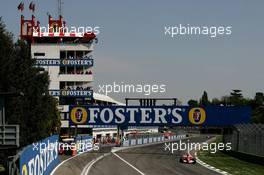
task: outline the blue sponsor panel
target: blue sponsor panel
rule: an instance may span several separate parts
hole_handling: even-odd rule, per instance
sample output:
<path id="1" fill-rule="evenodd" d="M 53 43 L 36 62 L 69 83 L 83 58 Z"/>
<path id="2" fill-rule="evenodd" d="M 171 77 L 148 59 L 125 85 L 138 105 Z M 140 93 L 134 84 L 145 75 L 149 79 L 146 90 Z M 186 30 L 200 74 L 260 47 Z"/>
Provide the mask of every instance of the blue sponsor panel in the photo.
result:
<path id="1" fill-rule="evenodd" d="M 89 58 L 85 59 L 82 58 L 82 59 L 52 59 L 47 58 L 45 59 L 36 59 L 36 65 L 41 66 L 86 66 L 90 67 L 93 66 L 93 59 Z"/>
<path id="2" fill-rule="evenodd" d="M 49 94 L 52 96 L 57 96 L 72 97 L 79 97 L 92 98 L 93 96 L 93 90 L 49 90 Z"/>
<path id="3" fill-rule="evenodd" d="M 70 106 L 70 117 L 69 121 L 70 125 L 109 125 L 130 126 L 192 126 L 196 125 L 207 126 L 226 126 L 243 123 L 247 123 L 250 121 L 251 113 L 251 108 L 247 106 L 235 107 L 210 106 L 206 107 L 173 106 L 157 106 L 153 107 L 131 106 Z"/>
<path id="4" fill-rule="evenodd" d="M 58 155 L 58 135 L 54 135 L 43 140 L 28 146 L 23 150 L 20 156 L 20 174 L 23 175 L 36 175 L 40 174 L 45 175 L 49 175 L 52 170 L 56 167 L 59 162 Z"/>

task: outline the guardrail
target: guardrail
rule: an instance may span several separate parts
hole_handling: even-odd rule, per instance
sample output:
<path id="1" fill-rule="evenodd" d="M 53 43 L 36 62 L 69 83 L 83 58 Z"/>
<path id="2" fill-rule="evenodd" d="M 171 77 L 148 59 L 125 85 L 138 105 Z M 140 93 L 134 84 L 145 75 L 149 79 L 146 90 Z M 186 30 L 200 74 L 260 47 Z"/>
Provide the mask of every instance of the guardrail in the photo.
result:
<path id="1" fill-rule="evenodd" d="M 128 147 L 131 146 L 147 144 L 154 143 L 162 142 L 167 141 L 175 140 L 179 140 L 186 137 L 186 135 L 173 135 L 171 136 L 166 137 L 164 136 L 144 136 L 140 138 L 129 138 L 128 140 L 124 140 L 122 143 L 123 148 L 124 147 Z"/>
<path id="2" fill-rule="evenodd" d="M 232 151 L 233 151 L 250 154 L 264 157 L 264 146 L 263 148 L 264 142 L 264 124 L 239 124 L 230 129 L 225 131 L 223 138 L 224 143 L 231 143 Z"/>
<path id="3" fill-rule="evenodd" d="M 92 136 L 78 136 L 76 137 L 77 149 L 78 147 L 77 151 L 77 155 L 78 154 L 85 152 L 91 151 L 93 148 L 93 140 Z"/>

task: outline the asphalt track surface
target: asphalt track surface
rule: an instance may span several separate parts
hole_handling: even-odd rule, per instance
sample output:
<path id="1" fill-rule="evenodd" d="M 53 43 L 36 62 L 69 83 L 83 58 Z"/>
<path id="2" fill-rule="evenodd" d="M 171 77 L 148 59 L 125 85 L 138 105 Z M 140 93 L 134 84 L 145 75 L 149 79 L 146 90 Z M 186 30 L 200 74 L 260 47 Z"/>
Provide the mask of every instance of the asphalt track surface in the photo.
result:
<path id="1" fill-rule="evenodd" d="M 141 147 L 132 148 L 124 150 L 119 151 L 106 156 L 94 163 L 90 168 L 91 169 L 84 174 L 95 175 L 138 175 L 142 174 L 151 175 L 168 175 L 172 174 L 181 175 L 214 175 L 219 173 L 210 170 L 198 164 L 184 164 L 179 162 L 179 157 L 186 151 L 174 151 L 173 154 L 167 150 L 165 152 L 165 147 L 164 143 L 157 144 Z M 95 158 L 100 156 L 108 152 L 110 152 L 110 148 L 102 148 L 100 152 L 90 153 L 86 153 L 68 161 L 58 168 L 54 174 L 59 175 L 81 174 L 85 166 Z M 201 137 L 190 138 L 189 143 L 193 142 L 197 143 L 202 142 L 207 140 L 206 136 L 199 136 Z M 187 142 L 188 140 L 182 140 L 182 142 Z"/>

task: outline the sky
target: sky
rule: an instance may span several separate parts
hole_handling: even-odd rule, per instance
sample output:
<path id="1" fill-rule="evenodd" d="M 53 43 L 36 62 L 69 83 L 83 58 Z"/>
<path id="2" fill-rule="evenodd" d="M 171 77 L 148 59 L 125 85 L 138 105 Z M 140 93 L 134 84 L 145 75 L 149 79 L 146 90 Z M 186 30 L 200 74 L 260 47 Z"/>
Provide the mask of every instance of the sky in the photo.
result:
<path id="1" fill-rule="evenodd" d="M 176 97 L 185 103 L 190 99 L 199 99 L 205 90 L 210 98 L 228 95 L 232 89 L 241 89 L 245 97 L 254 97 L 255 92 L 264 92 L 264 61 L 263 57 L 264 35 L 264 0 L 237 0 L 163 0 L 89 0 L 63 0 L 62 13 L 68 26 L 100 26 L 100 32 L 98 36 L 99 42 L 95 46 L 94 57 L 95 65 L 94 90 L 99 91 L 99 85 L 118 83 L 136 84 L 166 84 L 166 92 L 157 94 L 153 93 L 149 96 L 138 93 L 112 93 L 108 95 L 120 101 L 126 97 Z M 165 26 L 177 26 L 180 24 L 194 26 L 232 26 L 232 34 L 211 38 L 205 35 L 188 35 L 171 37 L 165 34 Z M 8 30 L 12 32 L 17 40 L 19 32 L 20 14 L 16 7 L 21 1 L 13 0 L 2 0 L 0 7 L 0 15 L 5 23 Z M 40 22 L 42 26 L 47 26 L 47 12 L 53 16 L 57 16 L 57 1 L 51 0 L 37 0 L 35 16 Z M 25 8 L 23 14 L 28 18 L 31 14 L 28 10 L 29 1 L 24 0 Z"/>

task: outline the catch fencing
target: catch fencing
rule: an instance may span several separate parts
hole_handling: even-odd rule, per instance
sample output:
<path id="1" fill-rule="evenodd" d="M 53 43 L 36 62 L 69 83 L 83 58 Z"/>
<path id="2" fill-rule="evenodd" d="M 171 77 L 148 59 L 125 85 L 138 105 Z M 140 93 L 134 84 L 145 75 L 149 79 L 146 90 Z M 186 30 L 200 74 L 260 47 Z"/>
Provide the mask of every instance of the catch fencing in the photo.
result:
<path id="1" fill-rule="evenodd" d="M 231 129 L 224 132 L 223 139 L 224 143 L 226 143 L 230 142 L 231 144 L 232 150 L 235 151 L 260 156 L 264 156 L 264 125 L 262 124 L 238 124 L 240 125 L 236 125 Z"/>

